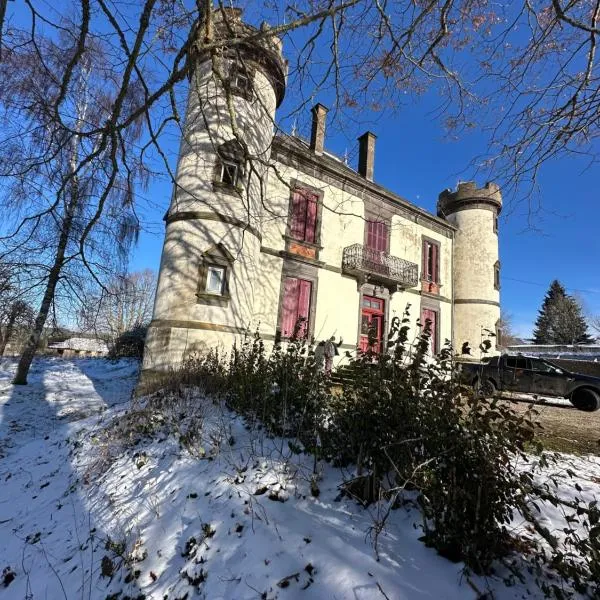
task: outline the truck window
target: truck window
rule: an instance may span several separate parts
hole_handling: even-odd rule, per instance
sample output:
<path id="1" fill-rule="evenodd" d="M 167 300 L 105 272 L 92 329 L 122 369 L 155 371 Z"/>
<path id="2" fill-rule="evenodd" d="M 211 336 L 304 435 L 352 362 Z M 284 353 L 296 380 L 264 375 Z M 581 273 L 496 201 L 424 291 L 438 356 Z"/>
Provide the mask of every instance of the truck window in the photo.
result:
<path id="1" fill-rule="evenodd" d="M 531 364 L 528 358 L 522 357 L 506 357 L 506 361 L 505 364 L 507 368 L 518 369 L 531 369 Z"/>

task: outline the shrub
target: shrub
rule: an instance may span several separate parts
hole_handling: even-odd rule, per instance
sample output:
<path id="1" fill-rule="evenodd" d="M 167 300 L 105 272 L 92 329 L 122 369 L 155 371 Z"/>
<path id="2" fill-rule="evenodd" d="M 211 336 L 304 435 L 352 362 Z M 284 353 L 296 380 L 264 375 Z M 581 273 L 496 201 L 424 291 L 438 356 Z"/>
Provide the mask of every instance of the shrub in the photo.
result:
<path id="1" fill-rule="evenodd" d="M 139 325 L 130 330 L 123 333 L 116 339 L 109 353 L 109 358 L 114 359 L 129 357 L 137 359 L 141 361 L 143 358 L 144 346 L 147 330 L 147 326 L 143 325 Z"/>

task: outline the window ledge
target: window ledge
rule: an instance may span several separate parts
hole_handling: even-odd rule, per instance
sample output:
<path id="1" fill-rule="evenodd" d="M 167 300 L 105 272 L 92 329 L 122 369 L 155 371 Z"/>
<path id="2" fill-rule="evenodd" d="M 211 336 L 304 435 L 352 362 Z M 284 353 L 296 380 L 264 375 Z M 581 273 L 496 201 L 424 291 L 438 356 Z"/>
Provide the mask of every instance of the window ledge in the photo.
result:
<path id="1" fill-rule="evenodd" d="M 324 247 L 318 243 L 298 239 L 283 233 L 282 238 L 287 242 L 301 244 L 306 246 L 312 248 L 319 250 L 323 250 Z"/>
<path id="2" fill-rule="evenodd" d="M 213 191 L 225 193 L 231 195 L 238 197 L 243 193 L 243 187 L 239 185 L 233 186 L 216 180 L 211 183 L 213 183 Z"/>
<path id="3" fill-rule="evenodd" d="M 221 295 L 204 292 L 198 292 L 196 295 L 198 304 L 201 304 L 213 306 L 227 306 L 231 298 L 232 297 L 228 294 Z"/>

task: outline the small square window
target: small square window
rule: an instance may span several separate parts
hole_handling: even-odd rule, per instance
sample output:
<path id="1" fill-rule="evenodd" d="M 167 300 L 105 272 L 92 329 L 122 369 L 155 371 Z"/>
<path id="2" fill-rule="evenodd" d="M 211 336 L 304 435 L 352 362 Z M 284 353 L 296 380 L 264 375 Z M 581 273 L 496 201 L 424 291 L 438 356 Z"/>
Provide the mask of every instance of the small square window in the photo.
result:
<path id="1" fill-rule="evenodd" d="M 211 294 L 220 295 L 224 295 L 226 267 L 210 266 L 207 269 L 207 273 L 206 292 Z"/>
<path id="2" fill-rule="evenodd" d="M 221 183 L 229 186 L 236 187 L 238 183 L 239 173 L 239 164 L 233 161 L 221 160 L 221 170 L 220 179 Z"/>

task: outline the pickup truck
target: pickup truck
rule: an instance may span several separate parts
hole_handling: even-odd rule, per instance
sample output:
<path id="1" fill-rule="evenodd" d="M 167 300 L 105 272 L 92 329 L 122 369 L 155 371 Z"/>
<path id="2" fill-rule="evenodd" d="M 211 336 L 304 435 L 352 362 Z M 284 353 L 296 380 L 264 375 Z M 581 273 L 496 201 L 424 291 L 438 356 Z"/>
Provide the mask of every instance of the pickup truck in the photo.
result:
<path id="1" fill-rule="evenodd" d="M 463 381 L 471 385 L 483 396 L 492 396 L 499 392 L 511 392 L 567 398 L 578 410 L 592 412 L 600 409 L 600 378 L 571 372 L 545 359 L 520 355 L 515 356 L 504 355 L 493 357 L 483 363 L 461 363 Z"/>

